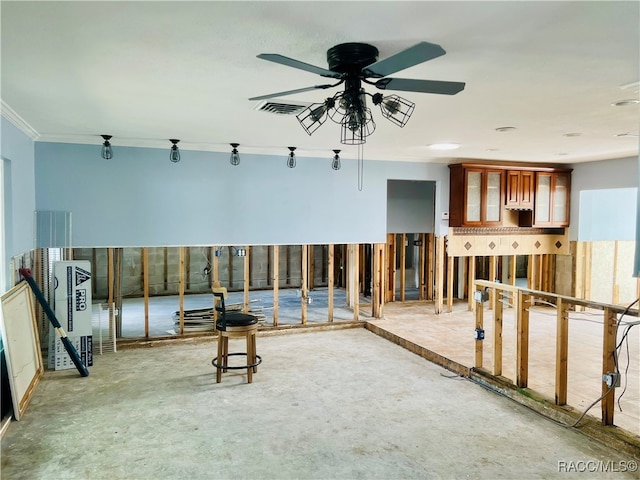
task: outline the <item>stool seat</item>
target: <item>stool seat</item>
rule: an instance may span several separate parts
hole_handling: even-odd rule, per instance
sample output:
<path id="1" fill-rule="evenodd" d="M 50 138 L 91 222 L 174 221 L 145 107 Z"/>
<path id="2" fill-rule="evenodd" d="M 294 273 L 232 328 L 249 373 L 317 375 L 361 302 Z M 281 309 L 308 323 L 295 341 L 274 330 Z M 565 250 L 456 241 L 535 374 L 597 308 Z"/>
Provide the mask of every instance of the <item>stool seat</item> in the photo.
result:
<path id="1" fill-rule="evenodd" d="M 247 326 L 257 324 L 258 320 L 254 315 L 247 314 L 236 312 L 231 313 L 227 312 L 225 318 L 219 319 L 216 323 L 216 329 L 219 331 L 225 331 L 230 327 Z"/>

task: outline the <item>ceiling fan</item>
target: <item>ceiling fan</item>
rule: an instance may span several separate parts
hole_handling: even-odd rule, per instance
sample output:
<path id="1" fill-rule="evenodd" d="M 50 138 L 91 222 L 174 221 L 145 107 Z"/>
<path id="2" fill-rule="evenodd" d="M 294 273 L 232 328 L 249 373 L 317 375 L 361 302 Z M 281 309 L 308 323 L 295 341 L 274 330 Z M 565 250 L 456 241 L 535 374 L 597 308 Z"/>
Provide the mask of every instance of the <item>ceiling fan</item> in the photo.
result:
<path id="1" fill-rule="evenodd" d="M 309 136 L 322 125 L 328 118 L 341 125 L 341 144 L 364 144 L 368 136 L 376 129 L 370 109 L 366 105 L 366 96 L 371 97 L 372 104 L 380 106 L 383 116 L 401 127 L 405 125 L 413 112 L 415 104 L 395 94 L 386 96 L 380 93 L 370 94 L 363 89 L 363 83 L 373 86 L 380 90 L 389 90 L 452 95 L 456 94 L 464 89 L 466 83 L 458 82 L 396 78 L 389 78 L 388 75 L 438 57 L 447 53 L 440 45 L 425 42 L 421 42 L 387 58 L 378 61 L 378 49 L 374 46 L 363 43 L 345 43 L 334 46 L 327 51 L 328 69 L 316 66 L 277 54 L 258 54 L 258 58 L 314 73 L 324 77 L 336 79 L 336 83 L 313 86 L 254 97 L 248 100 L 261 100 L 300 93 L 317 89 L 327 89 L 344 84 L 344 89 L 321 103 L 314 103 L 298 114 L 297 118 Z"/>

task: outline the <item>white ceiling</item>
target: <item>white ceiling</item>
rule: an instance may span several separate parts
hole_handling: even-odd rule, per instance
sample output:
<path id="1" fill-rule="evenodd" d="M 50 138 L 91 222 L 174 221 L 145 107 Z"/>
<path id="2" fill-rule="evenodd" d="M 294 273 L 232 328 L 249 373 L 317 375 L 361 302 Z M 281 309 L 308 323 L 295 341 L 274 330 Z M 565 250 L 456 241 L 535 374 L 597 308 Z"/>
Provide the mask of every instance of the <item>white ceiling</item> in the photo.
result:
<path id="1" fill-rule="evenodd" d="M 358 147 L 339 145 L 339 126 L 328 121 L 311 137 L 305 133 L 294 116 L 260 112 L 248 97 L 328 83 L 325 77 L 255 58 L 258 53 L 276 53 L 327 69 L 326 49 L 343 42 L 366 42 L 378 47 L 382 59 L 422 41 L 440 44 L 448 54 L 397 73 L 395 77 L 467 82 L 465 90 L 455 96 L 397 92 L 417 104 L 412 119 L 402 129 L 382 118 L 378 108 L 372 109 L 377 128 L 364 147 L 364 159 L 448 161 L 454 158 L 568 163 L 639 155 L 640 106 L 613 107 L 612 102 L 637 98 L 640 75 L 640 2 L 520 2 L 384 2 L 380 1 L 302 2 L 181 2 L 32 2 L 1 1 L 2 31 L 1 96 L 4 110 L 33 129 L 38 140 L 101 144 L 100 134 L 113 134 L 113 145 L 169 147 L 168 138 L 180 138 L 182 149 L 229 151 L 229 142 L 240 142 L 240 152 L 287 154 L 286 146 L 298 146 L 297 156 L 330 156 L 333 148 L 343 148 L 342 157 L 356 157 Z M 282 97 L 284 103 L 320 103 L 330 90 L 320 90 Z M 426 145 L 452 141 L 462 146 L 454 152 L 433 152 Z M 517 127 L 501 134 L 496 127 Z"/>

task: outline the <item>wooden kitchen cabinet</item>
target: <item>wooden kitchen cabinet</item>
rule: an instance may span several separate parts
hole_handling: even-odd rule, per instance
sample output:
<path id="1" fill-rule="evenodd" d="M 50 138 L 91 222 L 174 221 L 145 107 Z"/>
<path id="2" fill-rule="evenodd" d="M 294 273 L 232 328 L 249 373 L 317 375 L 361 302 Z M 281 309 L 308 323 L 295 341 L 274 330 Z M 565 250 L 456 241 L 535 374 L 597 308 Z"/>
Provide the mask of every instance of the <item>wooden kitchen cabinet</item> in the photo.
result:
<path id="1" fill-rule="evenodd" d="M 570 173 L 566 172 L 536 172 L 535 205 L 533 219 L 533 226 L 538 227 L 564 227 L 569 226 L 570 196 Z"/>
<path id="2" fill-rule="evenodd" d="M 504 199 L 504 186 L 505 170 L 488 168 L 458 165 L 450 165 L 450 211 L 449 226 L 477 227 L 500 226 L 502 222 L 502 211 Z"/>
<path id="3" fill-rule="evenodd" d="M 535 172 L 524 170 L 508 170 L 506 182 L 506 196 L 505 203 L 506 207 L 511 209 L 532 210 L 534 206 L 535 180 Z"/>
<path id="4" fill-rule="evenodd" d="M 450 177 L 449 227 L 481 228 L 488 227 L 513 227 L 528 228 L 532 227 L 547 228 L 565 227 L 569 225 L 570 193 L 571 170 L 565 168 L 529 165 L 525 166 L 502 164 L 459 163 L 449 165 Z"/>

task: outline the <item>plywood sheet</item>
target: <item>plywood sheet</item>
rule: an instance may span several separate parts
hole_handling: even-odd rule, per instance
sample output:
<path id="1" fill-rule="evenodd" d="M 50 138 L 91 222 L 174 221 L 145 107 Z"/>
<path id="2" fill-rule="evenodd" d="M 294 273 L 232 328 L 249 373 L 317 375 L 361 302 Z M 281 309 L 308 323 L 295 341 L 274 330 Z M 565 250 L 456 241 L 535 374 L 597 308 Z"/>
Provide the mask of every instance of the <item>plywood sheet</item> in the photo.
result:
<path id="1" fill-rule="evenodd" d="M 35 317 L 32 295 L 27 283 L 23 281 L 1 297 L 2 303 L 2 334 L 10 383 L 15 420 L 19 420 L 23 415 L 38 384 L 44 372 L 37 327 Z"/>

